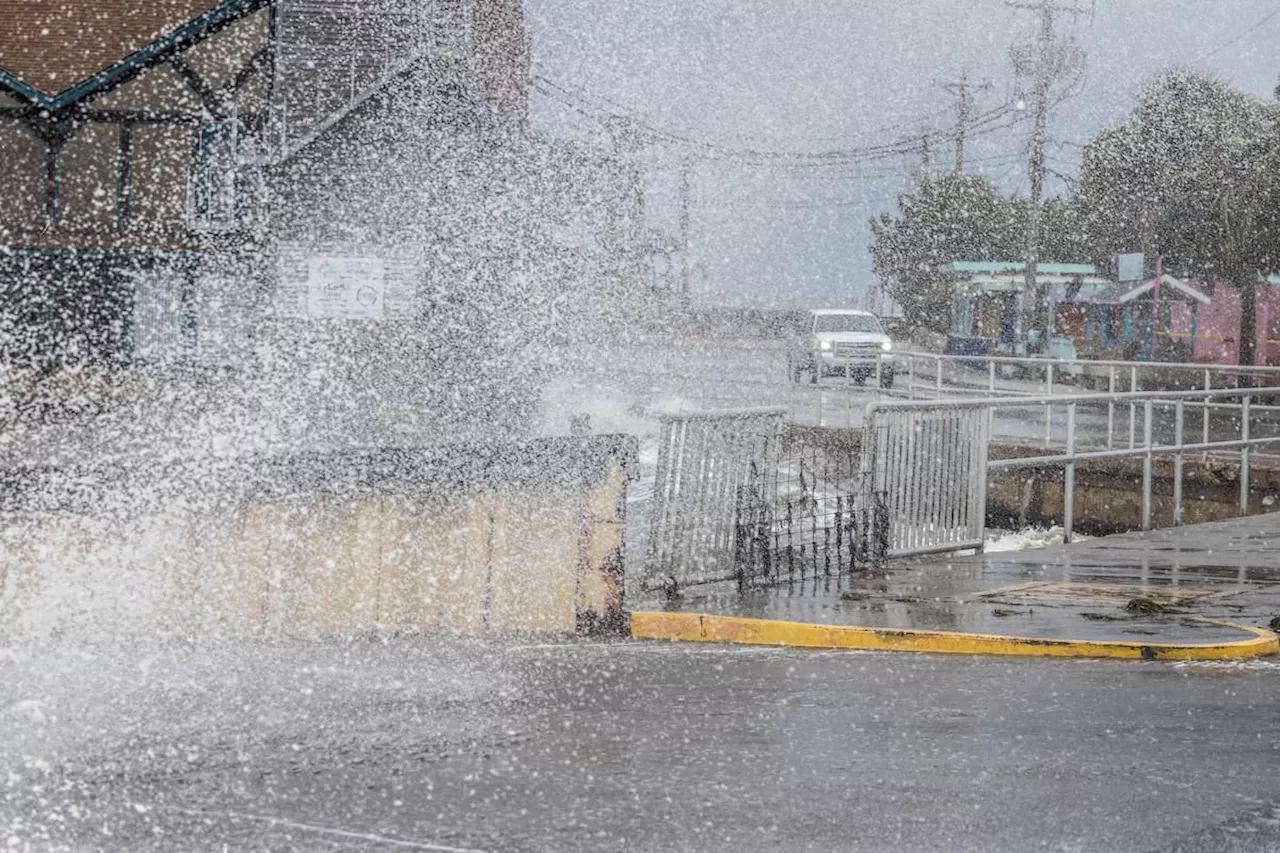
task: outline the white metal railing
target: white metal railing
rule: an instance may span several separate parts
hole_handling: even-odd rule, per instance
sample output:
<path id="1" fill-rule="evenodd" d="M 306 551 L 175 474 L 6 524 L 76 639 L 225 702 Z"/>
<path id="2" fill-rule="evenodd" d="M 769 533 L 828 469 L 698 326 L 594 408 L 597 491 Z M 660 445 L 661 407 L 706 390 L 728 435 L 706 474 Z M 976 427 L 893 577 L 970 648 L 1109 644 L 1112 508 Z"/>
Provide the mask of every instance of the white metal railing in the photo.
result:
<path id="1" fill-rule="evenodd" d="M 1144 391 L 1179 391 L 1280 385 L 1280 367 L 1221 365 L 1197 363 L 1140 362 L 989 355 L 944 355 L 904 350 L 878 354 L 871 365 L 867 359 L 848 358 L 818 383 L 790 381 L 785 348 L 776 345 L 751 348 L 751 359 L 739 355 L 710 370 L 700 367 L 696 356 L 665 366 L 609 366 L 612 374 L 632 373 L 660 383 L 698 407 L 786 406 L 791 421 L 806 420 L 821 425 L 859 427 L 858 416 L 870 393 L 886 399 L 943 399 L 977 397 L 1045 397 L 1106 392 L 1110 394 Z M 1108 407 L 1109 436 L 1127 419 L 1131 444 L 1135 443 L 1138 420 L 1136 405 Z M 1046 446 L 1052 443 L 1050 422 L 1061 410 L 1048 406 L 1042 428 Z M 724 348 L 718 344 L 699 344 L 699 350 L 713 353 Z M 1085 385 L 1102 385 L 1095 391 Z M 891 370 L 893 383 L 886 381 Z"/>
<path id="2" fill-rule="evenodd" d="M 981 548 L 985 534 L 986 478 L 990 420 L 979 406 L 930 407 L 908 403 L 870 406 L 866 418 L 861 466 L 862 507 L 869 511 L 868 553 L 874 563 L 882 563 L 887 557 Z"/>
<path id="3" fill-rule="evenodd" d="M 642 585 L 645 590 L 665 589 L 670 593 L 689 585 L 732 579 L 738 570 L 734 546 L 737 533 L 739 490 L 760 467 L 764 443 L 778 434 L 785 412 L 776 408 L 662 414 L 653 505 Z"/>
<path id="4" fill-rule="evenodd" d="M 947 355 L 901 350 L 893 355 L 894 360 L 907 366 L 904 373 L 912 379 L 903 389 L 909 398 L 945 388 L 954 393 L 984 394 L 988 396 L 1019 395 L 1053 395 L 1057 386 L 1063 394 L 1083 377 L 1105 382 L 1107 391 L 1182 390 L 1236 387 L 1242 384 L 1261 385 L 1280 384 L 1280 367 L 1160 362 L 1143 362 L 988 355 Z M 1176 378 L 1175 387 L 1169 387 L 1171 377 Z M 968 365 L 983 365 L 978 370 Z"/>
<path id="5" fill-rule="evenodd" d="M 1182 523 L 1184 466 L 1187 453 L 1239 453 L 1239 498 L 1241 515 L 1247 513 L 1251 464 L 1255 448 L 1280 442 L 1280 406 L 1255 403 L 1263 397 L 1280 397 L 1280 388 L 1256 388 L 1070 395 L 964 400 L 873 402 L 866 407 L 864 418 L 870 437 L 888 420 L 912 415 L 919 424 L 926 415 L 953 412 L 975 413 L 989 425 L 987 430 L 968 429 L 980 458 L 976 471 L 984 487 L 990 471 L 1059 467 L 1063 469 L 1064 538 L 1069 542 L 1073 536 L 1075 516 L 1075 475 L 1078 462 L 1136 457 L 1142 460 L 1142 529 L 1152 528 L 1153 461 L 1157 457 L 1173 457 L 1173 524 Z M 879 458 L 884 447 L 872 437 L 865 445 L 870 456 L 863 469 L 890 472 L 885 479 L 875 481 L 883 504 L 886 491 L 898 491 L 907 497 L 894 503 L 887 524 L 911 527 L 916 533 L 910 542 L 889 548 L 888 556 L 899 556 L 981 546 L 981 538 L 956 545 L 951 541 L 954 531 L 937 520 L 955 509 L 956 500 L 971 500 L 953 489 L 939 510 L 937 493 L 914 489 L 899 478 L 921 476 L 920 471 L 934 469 L 930 476 L 941 483 L 949 474 L 935 469 L 949 465 L 947 459 L 929 452 L 926 444 L 905 445 L 913 457 L 899 465 Z M 989 427 L 999 411 L 1059 407 L 1065 412 L 1064 440 L 1059 451 L 1036 456 L 994 460 L 988 458 Z M 1142 437 L 1133 436 L 1128 447 L 1116 448 L 1109 433 L 1105 442 L 1091 448 L 1079 441 L 1079 417 L 1082 410 L 1113 408 L 1118 405 L 1142 408 Z M 1203 410 L 1205 426 L 1196 440 L 1186 440 L 1187 409 Z M 1156 436 L 1156 411 L 1172 411 L 1172 431 Z M 1214 413 L 1231 415 L 1230 420 L 1210 423 Z M 985 510 L 980 521 L 985 532 Z M 981 505 L 985 508 L 985 487 Z"/>

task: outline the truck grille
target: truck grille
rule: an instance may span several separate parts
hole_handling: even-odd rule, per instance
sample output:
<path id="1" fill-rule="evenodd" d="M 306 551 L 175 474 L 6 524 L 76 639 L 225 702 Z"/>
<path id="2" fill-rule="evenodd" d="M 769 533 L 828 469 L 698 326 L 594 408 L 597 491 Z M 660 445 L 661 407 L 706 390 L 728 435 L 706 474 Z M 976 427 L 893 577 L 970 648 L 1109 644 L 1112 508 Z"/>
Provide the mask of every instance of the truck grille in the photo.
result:
<path id="1" fill-rule="evenodd" d="M 860 359 L 874 359 L 881 351 L 880 345 L 873 343 L 835 343 L 834 354 L 837 359 L 851 358 Z"/>

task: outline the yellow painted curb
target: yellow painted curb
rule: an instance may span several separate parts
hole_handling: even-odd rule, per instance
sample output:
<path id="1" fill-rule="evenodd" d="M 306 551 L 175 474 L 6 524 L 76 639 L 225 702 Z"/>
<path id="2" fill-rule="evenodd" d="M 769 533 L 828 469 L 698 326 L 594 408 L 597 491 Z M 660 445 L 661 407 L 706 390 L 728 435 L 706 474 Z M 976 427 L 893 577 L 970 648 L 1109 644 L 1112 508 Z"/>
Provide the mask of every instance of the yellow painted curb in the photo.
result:
<path id="1" fill-rule="evenodd" d="M 1206 644 L 1147 643 L 1033 638 L 943 631 L 887 629 L 812 624 L 693 613 L 663 612 L 635 612 L 631 614 L 631 631 L 634 638 L 813 648 L 929 652 L 951 654 L 1189 660 L 1223 660 L 1280 654 L 1280 641 L 1273 632 L 1236 623 L 1206 619 L 1200 621 L 1232 628 L 1253 635 L 1250 639 Z"/>

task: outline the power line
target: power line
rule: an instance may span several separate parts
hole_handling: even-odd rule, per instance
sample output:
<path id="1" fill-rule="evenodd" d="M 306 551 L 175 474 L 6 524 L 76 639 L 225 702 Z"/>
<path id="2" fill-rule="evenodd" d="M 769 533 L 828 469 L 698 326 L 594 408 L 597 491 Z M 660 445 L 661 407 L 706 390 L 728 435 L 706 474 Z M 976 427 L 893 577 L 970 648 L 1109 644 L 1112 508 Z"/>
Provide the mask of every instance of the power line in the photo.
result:
<path id="1" fill-rule="evenodd" d="M 911 138 L 878 144 L 836 150 L 802 152 L 733 147 L 654 124 L 635 111 L 602 98 L 595 98 L 613 107 L 612 111 L 591 103 L 582 94 L 541 75 L 533 75 L 534 86 L 542 93 L 565 103 L 587 117 L 600 121 L 601 115 L 591 115 L 591 109 L 609 118 L 620 109 L 628 113 L 627 117 L 655 141 L 698 149 L 705 159 L 731 159 L 760 164 L 811 167 L 846 165 L 850 163 L 900 156 L 917 148 L 921 141 L 946 138 L 946 131 L 930 131 Z M 984 128 L 1013 112 L 1007 104 L 977 116 L 971 126 L 978 129 Z"/>
<path id="2" fill-rule="evenodd" d="M 1189 64 L 1197 64 L 1216 55 L 1227 48 L 1237 43 L 1260 28 L 1278 15 L 1280 15 L 1280 7 L 1278 7 L 1240 34 L 1206 53 L 1192 60 Z"/>
<path id="3" fill-rule="evenodd" d="M 887 134 L 913 127 L 938 119 L 950 112 L 949 106 L 910 120 L 888 125 L 856 131 L 839 135 L 809 135 L 810 139 L 820 141 L 845 141 Z M 607 105 L 614 110 L 629 115 L 642 115 L 644 111 L 591 90 L 579 84 L 562 84 L 535 69 L 532 78 L 550 85 L 562 92 L 572 94 L 580 98 L 591 100 Z M 765 147 L 776 146 L 778 140 L 744 133 L 732 133 L 734 139 L 763 143 Z M 697 129 L 667 125 L 666 130 L 694 137 L 701 132 Z"/>

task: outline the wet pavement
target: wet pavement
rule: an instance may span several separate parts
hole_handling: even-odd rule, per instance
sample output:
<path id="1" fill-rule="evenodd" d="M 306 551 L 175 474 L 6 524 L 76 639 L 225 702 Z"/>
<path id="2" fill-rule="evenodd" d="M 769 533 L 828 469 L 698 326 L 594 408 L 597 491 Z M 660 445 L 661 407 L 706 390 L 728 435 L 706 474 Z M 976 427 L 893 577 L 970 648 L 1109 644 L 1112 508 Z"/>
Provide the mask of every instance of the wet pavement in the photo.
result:
<path id="1" fill-rule="evenodd" d="M 1279 663 L 1264 661 L 1228 664 L 979 658 L 641 643 L 459 644 L 435 639 L 227 646 L 189 649 L 15 649 L 0 657 L 0 847 L 7 851 L 361 851 L 761 851 L 1057 851 L 1276 850 L 1280 833 L 1268 810 L 1276 795 Z M 1241 842 L 1229 848 L 1205 846 L 1226 836 Z"/>
<path id="2" fill-rule="evenodd" d="M 1120 535 L 1046 548 L 950 558 L 932 558 L 894 566 L 888 573 L 830 577 L 802 563 L 793 568 L 791 582 L 741 595 L 734 590 L 691 591 L 675 602 L 653 602 L 654 608 L 819 624 L 961 632 L 1037 638 L 1154 643 L 1214 643 L 1245 639 L 1248 633 L 1205 620 L 1222 620 L 1265 629 L 1280 613 L 1280 513 L 1152 532 Z"/>

